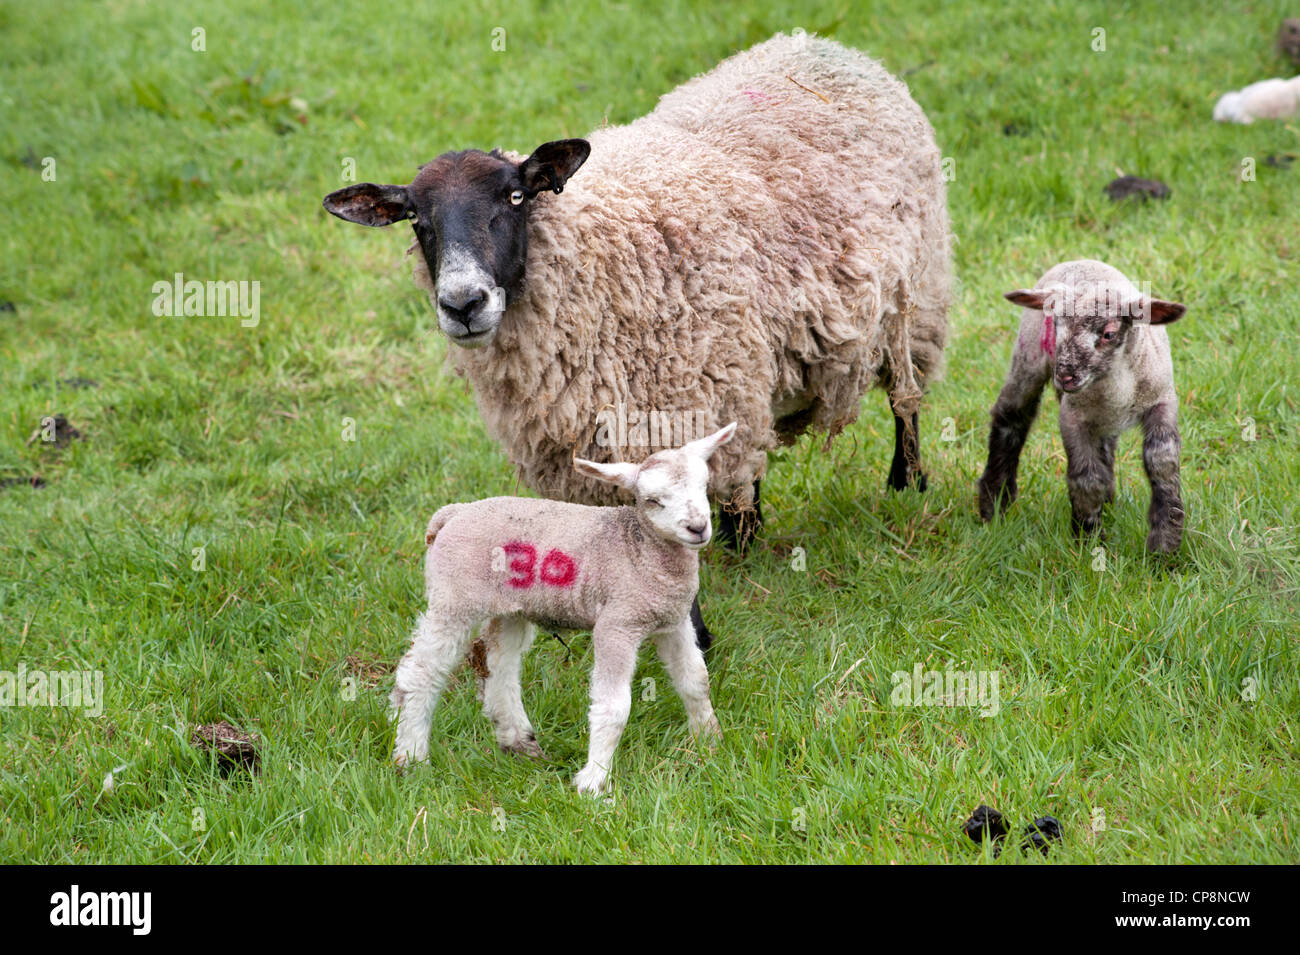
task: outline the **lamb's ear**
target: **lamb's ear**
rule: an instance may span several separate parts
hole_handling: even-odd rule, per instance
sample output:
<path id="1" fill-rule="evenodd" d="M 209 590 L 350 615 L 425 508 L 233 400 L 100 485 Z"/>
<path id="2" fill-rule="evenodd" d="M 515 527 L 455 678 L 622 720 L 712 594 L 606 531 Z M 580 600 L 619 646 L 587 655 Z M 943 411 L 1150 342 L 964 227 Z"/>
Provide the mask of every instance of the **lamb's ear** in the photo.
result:
<path id="1" fill-rule="evenodd" d="M 582 165 L 590 154 L 590 144 L 584 139 L 568 139 L 549 142 L 538 147 L 520 166 L 520 173 L 524 188 L 530 197 L 547 190 L 552 190 L 558 194 L 562 191 L 566 182 Z"/>
<path id="2" fill-rule="evenodd" d="M 1021 306 L 1034 309 L 1042 309 L 1052 290 L 1048 289 L 1021 289 L 1003 293 L 1006 299 Z"/>
<path id="3" fill-rule="evenodd" d="M 583 459 L 574 458 L 574 469 L 579 473 L 597 480 L 631 490 L 635 489 L 639 465 L 627 463 L 620 463 L 602 464 Z"/>
<path id="4" fill-rule="evenodd" d="M 1186 306 L 1180 303 L 1166 301 L 1143 296 L 1140 305 L 1139 316 L 1147 318 L 1150 325 L 1160 325 L 1172 323 L 1182 317 L 1186 311 Z"/>
<path id="5" fill-rule="evenodd" d="M 683 446 L 682 450 L 694 454 L 707 461 L 713 454 L 717 448 L 731 440 L 737 428 L 737 422 L 732 422 L 718 431 Z"/>
<path id="6" fill-rule="evenodd" d="M 358 183 L 331 193 L 324 198 L 323 207 L 336 217 L 367 226 L 386 226 L 410 217 L 411 207 L 408 187 L 397 185 L 379 185 L 371 183 Z"/>

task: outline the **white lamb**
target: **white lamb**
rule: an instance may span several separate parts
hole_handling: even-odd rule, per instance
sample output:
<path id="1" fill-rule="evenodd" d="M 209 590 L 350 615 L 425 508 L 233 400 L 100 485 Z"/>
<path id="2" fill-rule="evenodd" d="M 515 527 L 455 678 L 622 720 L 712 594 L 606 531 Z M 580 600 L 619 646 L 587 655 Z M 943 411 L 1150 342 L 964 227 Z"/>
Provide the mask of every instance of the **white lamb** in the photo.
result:
<path id="1" fill-rule="evenodd" d="M 1293 116 L 1300 108 L 1300 75 L 1289 80 L 1279 79 L 1269 79 L 1250 84 L 1241 90 L 1227 93 L 1219 99 L 1214 108 L 1213 117 L 1215 121 L 1249 124 L 1258 119 L 1284 119 Z"/>
<path id="2" fill-rule="evenodd" d="M 721 734 L 710 700 L 706 665 L 689 614 L 698 588 L 698 553 L 711 538 L 708 459 L 737 431 L 735 423 L 680 448 L 656 452 L 640 463 L 601 464 L 575 458 L 573 465 L 580 473 L 634 492 L 636 506 L 598 507 L 508 496 L 448 505 L 434 514 L 427 528 L 426 584 L 429 609 L 419 617 L 411 647 L 398 665 L 392 701 L 398 721 L 394 758 L 400 766 L 427 758 L 432 714 L 447 681 L 464 658 L 475 628 L 486 623 L 487 647 L 481 700 L 503 750 L 543 757 L 521 701 L 520 659 L 535 637 L 535 624 L 566 629 L 592 629 L 595 660 L 591 689 L 589 757 L 574 781 L 580 792 L 601 792 L 631 708 L 631 686 L 641 642 L 650 635 L 684 705 L 692 734 L 715 738 Z"/>

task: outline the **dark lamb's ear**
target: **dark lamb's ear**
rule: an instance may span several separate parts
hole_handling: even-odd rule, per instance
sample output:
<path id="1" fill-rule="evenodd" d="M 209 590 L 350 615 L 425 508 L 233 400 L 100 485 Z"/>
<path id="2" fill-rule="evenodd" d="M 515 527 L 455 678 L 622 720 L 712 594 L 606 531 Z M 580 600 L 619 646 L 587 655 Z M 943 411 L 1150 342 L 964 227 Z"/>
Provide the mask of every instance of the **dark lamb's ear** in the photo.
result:
<path id="1" fill-rule="evenodd" d="M 1142 303 L 1143 307 L 1143 313 L 1149 314 L 1149 324 L 1154 325 L 1159 325 L 1171 323 L 1182 317 L 1186 310 L 1186 306 L 1182 304 L 1156 299 L 1145 298 Z"/>
<path id="2" fill-rule="evenodd" d="M 550 190 L 560 193 L 568 179 L 583 165 L 590 153 L 590 144 L 581 138 L 548 142 L 538 147 L 519 167 L 524 188 L 530 198 L 543 191 Z"/>
<path id="3" fill-rule="evenodd" d="M 1050 290 L 1032 290 L 1020 289 L 1003 294 L 1006 299 L 1021 306 L 1034 309 L 1042 309 L 1050 294 Z"/>
<path id="4" fill-rule="evenodd" d="M 408 187 L 396 185 L 378 185 L 371 183 L 358 183 L 336 191 L 326 196 L 323 202 L 324 208 L 332 214 L 348 221 L 368 226 L 387 226 L 410 217 L 411 210 Z"/>

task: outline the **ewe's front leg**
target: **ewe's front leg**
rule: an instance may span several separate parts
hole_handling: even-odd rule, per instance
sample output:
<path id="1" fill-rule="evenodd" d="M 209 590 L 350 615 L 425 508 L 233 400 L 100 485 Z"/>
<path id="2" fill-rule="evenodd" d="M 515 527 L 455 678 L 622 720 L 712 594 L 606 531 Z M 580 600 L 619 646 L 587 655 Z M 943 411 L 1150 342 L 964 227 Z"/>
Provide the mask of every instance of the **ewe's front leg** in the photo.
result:
<path id="1" fill-rule="evenodd" d="M 688 621 L 684 621 L 677 629 L 655 635 L 656 650 L 682 701 L 688 717 L 688 724 L 693 735 L 715 741 L 722 735 L 710 700 L 708 672 L 704 657 L 694 641 L 694 632 Z"/>
<path id="2" fill-rule="evenodd" d="M 1176 405 L 1170 402 L 1157 404 L 1143 416 L 1143 462 L 1152 489 L 1152 497 L 1148 515 L 1149 531 L 1146 546 L 1151 553 L 1171 554 L 1180 546 L 1184 526 L 1185 514 L 1180 489 L 1180 455 L 1181 441 L 1178 429 Z"/>
<path id="3" fill-rule="evenodd" d="M 1078 536 L 1101 534 L 1101 513 L 1108 496 L 1113 494 L 1113 470 L 1107 466 L 1100 441 L 1092 437 L 1063 405 L 1060 416 L 1061 433 L 1067 456 L 1067 479 L 1072 512 L 1071 524 L 1073 532 Z"/>
<path id="4" fill-rule="evenodd" d="M 635 672 L 640 636 L 625 629 L 602 625 L 598 622 L 593 632 L 595 660 L 591 688 L 589 756 L 586 764 L 573 780 L 579 792 L 597 794 L 603 791 L 617 746 L 627 722 L 631 706 L 631 683 Z"/>
<path id="5" fill-rule="evenodd" d="M 425 611 L 418 619 L 411 646 L 400 662 L 395 675 L 395 687 L 390 698 L 393 712 L 398 722 L 393 759 L 399 766 L 427 759 L 431 719 L 440 696 L 452 674 L 461 663 L 470 638 L 472 627 L 442 620 L 432 611 Z"/>
<path id="6" fill-rule="evenodd" d="M 703 618 L 697 594 L 693 601 L 690 612 L 690 621 L 693 631 L 695 643 L 702 652 L 707 651 L 714 641 L 714 635 L 709 629 Z"/>
<path id="7" fill-rule="evenodd" d="M 535 739 L 535 733 L 522 704 L 521 691 L 522 656 L 532 644 L 536 633 L 534 625 L 520 617 L 499 617 L 490 621 L 483 631 L 482 638 L 486 643 L 485 664 L 488 673 L 483 677 L 482 690 L 483 713 L 493 723 L 498 744 L 502 750 L 541 759 L 547 758 Z"/>

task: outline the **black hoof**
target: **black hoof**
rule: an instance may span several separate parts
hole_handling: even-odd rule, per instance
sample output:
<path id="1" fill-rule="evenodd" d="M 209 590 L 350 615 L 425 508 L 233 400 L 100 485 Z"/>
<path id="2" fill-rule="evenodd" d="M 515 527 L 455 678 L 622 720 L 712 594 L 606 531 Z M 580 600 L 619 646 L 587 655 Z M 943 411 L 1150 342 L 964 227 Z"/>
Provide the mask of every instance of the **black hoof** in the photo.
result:
<path id="1" fill-rule="evenodd" d="M 898 492 L 906 490 L 909 486 L 923 494 L 928 488 L 928 480 L 926 474 L 920 471 L 910 472 L 906 469 L 891 468 L 887 483 L 887 490 Z"/>

